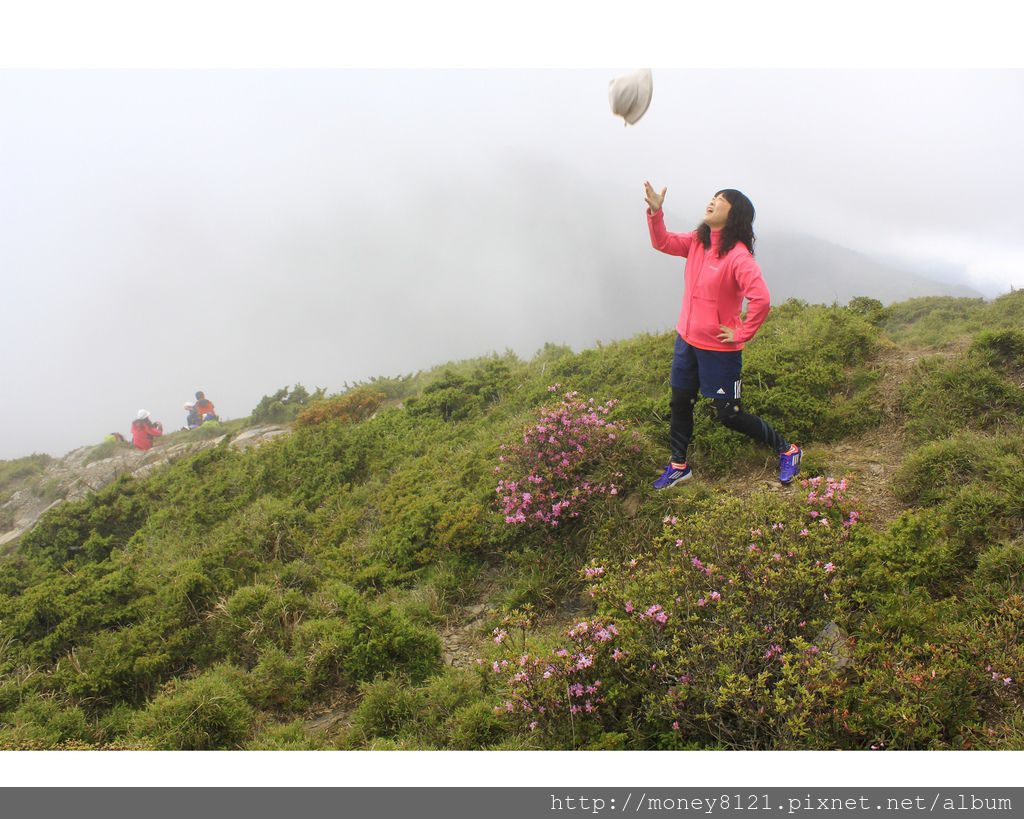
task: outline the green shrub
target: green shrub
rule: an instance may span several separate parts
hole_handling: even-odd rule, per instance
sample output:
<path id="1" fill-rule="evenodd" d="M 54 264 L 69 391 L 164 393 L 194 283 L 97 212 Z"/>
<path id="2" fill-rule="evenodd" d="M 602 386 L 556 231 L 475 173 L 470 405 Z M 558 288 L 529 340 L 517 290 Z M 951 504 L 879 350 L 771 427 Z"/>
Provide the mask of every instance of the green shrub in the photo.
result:
<path id="1" fill-rule="evenodd" d="M 108 746 L 115 743 L 130 742 L 140 745 L 146 745 L 145 741 L 141 741 L 136 738 L 127 740 L 131 733 L 133 720 L 137 717 L 138 711 L 126 703 L 118 703 L 108 710 L 99 714 L 96 721 L 96 735 L 97 743 L 104 746 Z"/>
<path id="2" fill-rule="evenodd" d="M 78 707 L 61 703 L 54 697 L 42 694 L 31 694 L 5 719 L 0 731 L 0 749 L 38 749 L 53 748 L 72 741 L 87 742 L 92 736 L 85 715 Z"/>
<path id="3" fill-rule="evenodd" d="M 406 403 L 407 410 L 413 416 L 435 416 L 446 422 L 457 422 L 479 415 L 485 405 L 484 399 L 479 393 L 474 391 L 467 378 L 448 370 L 441 379 L 425 387 L 420 395 L 409 399 Z"/>
<path id="4" fill-rule="evenodd" d="M 293 420 L 301 412 L 313 401 L 322 399 L 324 391 L 322 387 L 318 389 L 311 395 L 301 384 L 296 384 L 290 391 L 287 386 L 282 388 L 272 395 L 264 395 L 251 413 L 250 420 L 251 424 L 281 423 Z"/>
<path id="5" fill-rule="evenodd" d="M 1018 675 L 1024 670 L 1024 656 L 1019 637 L 1024 598 L 1014 593 L 979 612 L 953 598 L 938 604 L 923 593 L 887 600 L 884 610 L 866 620 L 856 647 L 858 680 L 844 695 L 844 725 L 854 746 L 893 749 L 959 749 L 992 746 L 1010 747 L 1022 737 L 1014 725 L 1022 704 Z"/>
<path id="6" fill-rule="evenodd" d="M 990 366 L 1004 369 L 1014 373 L 1019 373 L 1024 367 L 1024 331 L 1014 328 L 986 331 L 977 335 L 973 341 L 970 352 L 983 359 Z"/>
<path id="7" fill-rule="evenodd" d="M 985 364 L 982 356 L 969 354 L 946 361 L 939 358 L 927 358 L 920 361 L 913 376 L 903 385 L 901 403 L 908 416 L 906 427 L 912 441 L 919 443 L 953 436 L 966 428 L 981 431 L 994 431 L 1019 428 L 1024 409 L 1024 392 L 1002 373 Z"/>
<path id="8" fill-rule="evenodd" d="M 295 650 L 305 657 L 307 688 L 315 696 L 325 690 L 336 687 L 350 687 L 372 679 L 379 674 L 405 674 L 416 683 L 440 668 L 440 640 L 434 631 L 413 624 L 387 607 L 369 604 L 349 588 L 338 603 L 336 616 L 306 620 L 295 628 Z"/>
<path id="9" fill-rule="evenodd" d="M 972 579 L 986 601 L 1000 600 L 1008 595 L 1024 595 L 1024 540 L 1019 539 L 994 545 L 980 555 L 976 569 Z"/>
<path id="10" fill-rule="evenodd" d="M 248 700 L 261 709 L 283 712 L 293 711 L 305 705 L 304 690 L 305 670 L 303 658 L 290 656 L 276 646 L 268 645 L 262 649 L 257 660 L 246 678 L 245 690 Z"/>
<path id="11" fill-rule="evenodd" d="M 309 608 L 307 599 L 297 591 L 286 591 L 263 583 L 239 588 L 228 598 L 220 601 L 208 616 L 211 647 L 217 656 L 246 667 L 250 667 L 262 649 L 270 644 L 286 649 L 290 645 L 292 633 Z"/>
<path id="12" fill-rule="evenodd" d="M 907 512 L 882 531 L 866 533 L 853 544 L 850 551 L 851 573 L 856 579 L 852 593 L 853 599 L 866 606 L 877 605 L 879 601 L 895 596 L 901 597 L 913 589 L 924 589 L 937 598 L 950 594 L 962 575 L 956 568 L 956 556 L 941 519 L 932 512 Z"/>
<path id="13" fill-rule="evenodd" d="M 152 742 L 156 748 L 166 750 L 224 750 L 240 748 L 250 734 L 255 712 L 246 700 L 243 691 L 245 674 L 231 665 L 217 665 L 196 678 L 187 680 L 173 680 L 133 721 L 133 732 L 135 736 Z"/>
<path id="14" fill-rule="evenodd" d="M 865 317 L 847 309 L 837 307 L 809 306 L 789 301 L 773 310 L 756 338 L 744 351 L 744 401 L 749 411 L 761 416 L 777 427 L 789 439 L 803 442 L 828 441 L 874 427 L 881 421 L 875 389 L 878 374 L 866 366 L 878 350 L 877 331 Z"/>
<path id="15" fill-rule="evenodd" d="M 879 300 L 874 298 L 861 296 L 853 298 L 849 301 L 847 306 L 850 311 L 865 318 L 873 325 L 878 326 L 884 323 L 890 313 Z"/>
<path id="16" fill-rule="evenodd" d="M 416 719 L 423 704 L 420 692 L 398 678 L 387 679 L 379 677 L 371 682 L 363 683 L 360 687 L 361 701 L 353 715 L 353 726 L 367 737 L 397 737 Z"/>
<path id="17" fill-rule="evenodd" d="M 273 725 L 265 728 L 254 738 L 245 743 L 243 747 L 247 750 L 275 751 L 310 750 L 320 750 L 327 749 L 329 745 L 323 736 L 311 732 L 306 729 L 302 720 L 295 720 L 291 722 Z"/>
<path id="18" fill-rule="evenodd" d="M 1017 436 L 1000 436 L 990 437 L 967 432 L 948 440 L 931 443 L 913 452 L 899 469 L 894 480 L 894 492 L 904 501 L 935 508 L 952 537 L 958 538 L 972 548 L 978 548 L 1007 536 L 1024 524 L 1024 471 L 1019 467 L 1024 460 L 1024 439 Z"/>
<path id="19" fill-rule="evenodd" d="M 421 685 L 412 685 L 407 679 L 379 677 L 360 686 L 361 700 L 354 713 L 347 743 L 351 747 L 375 746 L 380 739 L 414 743 L 418 747 L 470 750 L 480 749 L 499 742 L 504 738 L 505 729 L 481 683 L 480 675 L 474 673 L 451 671 L 428 680 Z"/>
<path id="20" fill-rule="evenodd" d="M 492 703 L 481 700 L 458 708 L 445 723 L 445 730 L 447 735 L 449 748 L 457 750 L 475 750 L 486 749 L 497 745 L 506 738 L 506 729 L 499 715 L 495 713 Z"/>
<path id="21" fill-rule="evenodd" d="M 32 559 L 48 561 L 56 565 L 71 561 L 80 564 L 102 561 L 113 551 L 126 545 L 132 536 L 143 526 L 153 509 L 154 498 L 142 483 L 123 476 L 105 488 L 81 501 L 62 504 L 46 512 L 31 531 L 22 536 L 19 546 L 21 552 Z"/>
<path id="22" fill-rule="evenodd" d="M 54 680 L 63 690 L 76 697 L 86 699 L 96 707 L 110 706 L 120 702 L 138 705 L 146 701 L 169 674 L 186 667 L 198 644 L 199 628 L 181 623 L 172 617 L 155 614 L 139 623 L 116 630 L 95 632 L 54 671 Z"/>

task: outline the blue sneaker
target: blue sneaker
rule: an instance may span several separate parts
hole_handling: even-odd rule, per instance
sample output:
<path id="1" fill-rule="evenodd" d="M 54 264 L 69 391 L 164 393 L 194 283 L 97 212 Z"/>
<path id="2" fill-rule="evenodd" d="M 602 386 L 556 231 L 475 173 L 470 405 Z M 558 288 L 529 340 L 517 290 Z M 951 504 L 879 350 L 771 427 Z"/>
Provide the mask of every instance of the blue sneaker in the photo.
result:
<path id="1" fill-rule="evenodd" d="M 670 463 L 659 478 L 653 482 L 653 487 L 658 490 L 669 488 L 679 483 L 688 479 L 692 476 L 692 471 L 685 463 L 681 468 L 677 467 Z"/>
<path id="2" fill-rule="evenodd" d="M 779 471 L 779 479 L 782 484 L 789 484 L 796 476 L 799 472 L 802 453 L 802 449 L 795 444 L 791 444 L 789 448 L 786 452 L 780 454 Z"/>

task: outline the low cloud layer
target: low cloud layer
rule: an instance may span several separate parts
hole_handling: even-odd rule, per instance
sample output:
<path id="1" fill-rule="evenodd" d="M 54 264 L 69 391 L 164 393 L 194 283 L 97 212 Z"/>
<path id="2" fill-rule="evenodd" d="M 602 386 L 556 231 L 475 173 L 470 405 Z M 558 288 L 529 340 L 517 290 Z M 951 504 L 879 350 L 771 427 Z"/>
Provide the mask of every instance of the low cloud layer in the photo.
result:
<path id="1" fill-rule="evenodd" d="M 327 387 L 510 348 L 527 357 L 546 341 L 583 345 L 672 326 L 682 290 L 678 264 L 650 250 L 643 215 L 642 182 L 669 187 L 665 213 L 671 230 L 690 229 L 715 189 L 738 186 L 754 199 L 763 247 L 784 234 L 804 234 L 992 295 L 1024 285 L 1024 217 L 1015 200 L 1024 172 L 1016 157 L 1024 120 L 1024 72 L 655 71 L 653 104 L 639 125 L 626 129 L 607 110 L 608 71 L 0 72 L 0 260 L 5 296 L 0 310 L 1 380 L 9 397 L 0 411 L 0 459 L 41 451 L 58 454 L 126 427 L 142 406 L 174 428 L 185 418 L 180 405 L 204 388 L 228 417 L 246 416 L 262 395 L 290 383 Z"/>

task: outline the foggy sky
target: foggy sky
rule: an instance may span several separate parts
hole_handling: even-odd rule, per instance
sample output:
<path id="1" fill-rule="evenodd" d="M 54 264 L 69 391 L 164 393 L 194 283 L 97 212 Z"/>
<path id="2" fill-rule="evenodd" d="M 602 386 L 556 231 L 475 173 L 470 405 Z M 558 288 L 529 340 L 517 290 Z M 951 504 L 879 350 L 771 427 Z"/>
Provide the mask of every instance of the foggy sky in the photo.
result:
<path id="1" fill-rule="evenodd" d="M 604 70 L 358 71 L 0 71 L 0 385 L 0 459 L 42 451 L 57 455 L 127 428 L 139 407 L 148 409 L 171 430 L 182 426 L 184 401 L 203 388 L 226 418 L 248 415 L 261 396 L 297 382 L 336 391 L 347 381 L 413 372 L 450 360 L 512 349 L 527 358 L 547 341 L 582 346 L 673 326 L 682 290 L 681 265 L 649 248 L 641 183 L 668 187 L 665 209 L 670 230 L 691 230 L 715 189 L 738 186 L 755 201 L 759 238 L 794 230 L 919 270 L 932 268 L 991 297 L 1024 284 L 1024 215 L 1017 201 L 1024 175 L 1018 142 L 1024 129 L 1024 71 L 655 70 L 652 107 L 636 127 L 627 128 L 608 111 L 607 82 L 628 68 Z"/>

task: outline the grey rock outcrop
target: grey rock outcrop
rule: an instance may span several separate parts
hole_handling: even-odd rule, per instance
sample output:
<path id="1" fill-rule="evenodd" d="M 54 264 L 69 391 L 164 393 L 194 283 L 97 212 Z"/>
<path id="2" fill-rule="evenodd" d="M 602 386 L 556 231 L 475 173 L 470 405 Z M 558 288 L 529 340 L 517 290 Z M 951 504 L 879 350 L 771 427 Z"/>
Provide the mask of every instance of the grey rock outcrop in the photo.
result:
<path id="1" fill-rule="evenodd" d="M 105 487 L 123 475 L 142 477 L 180 458 L 218 445 L 230 437 L 228 447 L 243 451 L 257 446 L 289 431 L 287 425 L 270 425 L 248 428 L 232 436 L 227 434 L 212 438 L 189 438 L 157 441 L 151 450 L 143 452 L 126 445 L 115 447 L 108 456 L 97 459 L 96 454 L 104 445 L 82 447 L 49 464 L 36 482 L 36 486 L 45 487 L 42 492 L 26 488 L 18 489 L 0 508 L 0 550 L 10 551 L 15 541 L 32 527 L 47 510 L 65 501 L 79 500 Z"/>
<path id="2" fill-rule="evenodd" d="M 834 622 L 830 622 L 814 637 L 814 642 L 831 657 L 834 668 L 847 668 L 854 663 L 853 648 L 849 635 L 844 629 Z"/>

